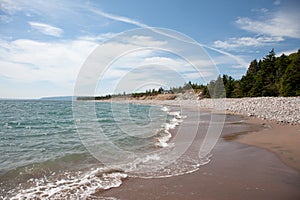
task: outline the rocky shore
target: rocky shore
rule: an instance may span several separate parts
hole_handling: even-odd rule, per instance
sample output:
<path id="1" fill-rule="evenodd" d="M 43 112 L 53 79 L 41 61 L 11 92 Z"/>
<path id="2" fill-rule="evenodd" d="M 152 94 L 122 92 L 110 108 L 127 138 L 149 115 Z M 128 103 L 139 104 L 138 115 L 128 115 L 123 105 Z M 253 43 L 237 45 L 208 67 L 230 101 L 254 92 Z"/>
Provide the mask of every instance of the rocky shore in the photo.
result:
<path id="1" fill-rule="evenodd" d="M 195 105 L 201 109 L 211 109 L 222 110 L 233 113 L 238 114 L 255 117 L 262 119 L 270 120 L 282 124 L 291 124 L 293 125 L 300 124 L 300 97 L 258 97 L 254 98 L 231 98 L 211 99 L 207 98 L 199 100 L 197 100 L 194 98 L 177 98 L 174 100 L 131 100 L 132 102 L 141 103 L 165 105 L 181 106 L 188 107 L 195 107 Z"/>
<path id="2" fill-rule="evenodd" d="M 300 97 L 261 97 L 257 98 L 253 98 L 231 99 L 226 99 L 226 108 L 233 112 L 255 117 L 274 121 L 285 124 L 300 124 Z"/>
<path id="3" fill-rule="evenodd" d="M 256 98 L 245 98 L 223 99 L 206 99 L 200 100 L 200 107 L 209 108 L 213 108 L 213 105 L 220 104 L 221 102 L 225 103 L 225 107 L 227 111 L 239 114 L 256 117 L 262 119 L 274 121 L 285 124 L 300 124 L 300 97 L 258 97 Z"/>

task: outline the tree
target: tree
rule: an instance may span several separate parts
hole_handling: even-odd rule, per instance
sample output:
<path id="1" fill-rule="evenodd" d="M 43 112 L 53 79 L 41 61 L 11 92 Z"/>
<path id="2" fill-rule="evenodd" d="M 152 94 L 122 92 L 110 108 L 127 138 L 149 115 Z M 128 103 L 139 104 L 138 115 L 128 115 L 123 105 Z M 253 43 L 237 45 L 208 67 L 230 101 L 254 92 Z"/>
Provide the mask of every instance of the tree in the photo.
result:
<path id="1" fill-rule="evenodd" d="M 232 77 L 227 75 L 223 75 L 223 81 L 225 89 L 226 96 L 227 98 L 231 98 L 233 95 L 234 86 L 235 82 L 233 78 Z"/>
<path id="2" fill-rule="evenodd" d="M 278 96 L 278 91 L 276 90 L 275 83 L 275 78 L 276 72 L 275 63 L 276 59 L 274 50 L 273 48 L 265 58 L 264 58 L 262 63 L 261 64 L 261 74 L 260 72 L 262 83 L 262 96 Z"/>
<path id="3" fill-rule="evenodd" d="M 292 62 L 288 65 L 282 78 L 282 82 L 281 93 L 283 96 L 299 96 L 300 94 L 300 48 L 297 53 L 293 55 L 291 55 L 292 59 Z"/>
<path id="4" fill-rule="evenodd" d="M 158 90 L 158 94 L 162 94 L 164 90 L 161 86 Z"/>
<path id="5" fill-rule="evenodd" d="M 275 85 L 278 92 L 279 90 L 279 95 L 283 96 L 282 89 L 283 86 L 282 85 L 283 81 L 282 80 L 286 70 L 287 66 L 291 63 L 291 59 L 287 56 L 283 54 L 281 56 L 276 59 L 275 64 L 276 73 L 275 78 Z"/>
<path id="6" fill-rule="evenodd" d="M 222 98 L 226 97 L 226 93 L 224 88 L 223 79 L 222 80 L 221 76 L 218 76 L 217 80 L 216 81 L 212 81 L 208 84 L 207 88 L 208 86 L 209 93 L 212 98 Z"/>

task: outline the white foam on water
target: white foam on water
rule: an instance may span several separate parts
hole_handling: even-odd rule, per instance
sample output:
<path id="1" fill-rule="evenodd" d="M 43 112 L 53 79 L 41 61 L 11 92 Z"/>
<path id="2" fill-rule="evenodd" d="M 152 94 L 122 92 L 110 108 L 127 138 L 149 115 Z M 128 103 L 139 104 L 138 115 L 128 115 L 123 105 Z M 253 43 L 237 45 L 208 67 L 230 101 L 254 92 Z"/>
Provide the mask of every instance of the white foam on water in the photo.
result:
<path id="1" fill-rule="evenodd" d="M 146 164 L 142 167 L 147 170 L 133 170 L 132 172 L 128 171 L 129 178 L 130 177 L 142 178 L 146 179 L 161 178 L 166 178 L 170 177 L 183 175 L 192 173 L 200 169 L 200 167 L 210 162 L 210 161 L 209 157 L 205 158 L 206 159 L 193 158 L 187 155 L 185 155 L 181 157 L 172 164 L 167 166 L 164 166 L 164 159 L 168 159 L 166 155 L 161 155 L 160 157 L 159 155 L 159 160 L 154 160 L 159 162 L 154 162 L 154 164 L 158 164 L 157 166 L 153 165 L 148 165 L 151 163 L 144 163 Z"/>
<path id="2" fill-rule="evenodd" d="M 128 174 L 114 170 L 108 170 L 104 168 L 97 168 L 85 173 L 81 172 L 74 173 L 70 173 L 66 172 L 62 178 L 57 178 L 51 179 L 51 177 L 45 177 L 38 179 L 31 179 L 27 182 L 33 186 L 27 188 L 23 188 L 22 185 L 8 192 L 9 194 L 9 199 L 15 200 L 18 199 L 86 199 L 92 196 L 97 192 L 103 190 L 107 190 L 111 188 L 119 187 L 122 183 L 123 179 L 127 178 Z"/>
<path id="3" fill-rule="evenodd" d="M 171 133 L 165 130 L 166 135 L 164 136 L 162 136 L 156 139 L 159 141 L 156 142 L 156 146 L 161 147 L 167 147 L 171 144 L 168 144 L 168 142 L 171 138 L 172 137 Z"/>
<path id="4" fill-rule="evenodd" d="M 127 164 L 124 166 L 121 167 L 126 169 L 124 170 L 127 172 L 133 172 L 143 168 L 143 167 L 140 166 L 145 166 L 150 164 L 148 163 L 159 161 L 161 159 L 159 155 L 157 154 L 150 154 L 152 155 L 148 155 L 145 157 L 141 157 L 137 158 L 131 163 Z"/>
<path id="5" fill-rule="evenodd" d="M 162 107 L 162 110 L 168 113 L 168 115 L 174 116 L 174 118 L 170 119 L 169 122 L 163 124 L 162 127 L 162 131 L 160 135 L 157 139 L 157 141 L 155 145 L 158 147 L 162 147 L 162 148 L 170 146 L 169 141 L 172 137 L 172 135 L 169 131 L 170 129 L 174 129 L 183 121 L 182 119 L 186 117 L 184 116 L 182 116 L 180 111 L 172 111 L 172 113 L 168 107 Z"/>
<path id="6" fill-rule="evenodd" d="M 164 106 L 161 108 L 162 111 L 167 112 L 170 110 L 168 107 Z"/>
<path id="7" fill-rule="evenodd" d="M 7 124 L 9 123 L 5 123 L 4 127 L 8 129 L 11 129 L 13 127 Z"/>
<path id="8" fill-rule="evenodd" d="M 205 160 L 193 159 L 188 156 L 182 156 L 172 164 L 164 167 L 166 162 L 169 157 L 168 153 L 172 148 L 174 144 L 169 143 L 172 137 L 170 130 L 175 128 L 182 122 L 185 116 L 182 116 L 180 111 L 172 111 L 172 113 L 168 107 L 162 107 L 162 110 L 168 113 L 172 118 L 162 125 L 160 132 L 155 145 L 162 148 L 162 152 L 150 154 L 144 157 L 140 157 L 129 163 L 124 166 L 106 168 L 104 167 L 90 170 L 86 172 L 66 173 L 62 175 L 59 173 L 53 173 L 52 176 L 38 179 L 31 179 L 27 182 L 32 186 L 30 187 L 21 185 L 10 191 L 7 199 L 91 199 L 94 195 L 96 193 L 102 190 L 106 190 L 120 186 L 125 178 L 129 177 L 150 178 L 163 178 L 181 175 L 191 173 L 197 171 L 201 165 L 207 164 L 210 160 L 209 159 Z M 106 199 L 108 198 L 97 197 L 95 196 L 96 199 Z M 123 169 L 122 171 L 112 169 Z"/>
<path id="9" fill-rule="evenodd" d="M 163 178 L 182 175 L 192 173 L 196 171 L 203 165 L 207 164 L 210 160 L 209 158 L 201 159 L 198 158 L 198 154 L 196 154 L 192 157 L 188 155 L 184 155 L 173 162 L 175 163 L 169 164 L 171 158 L 172 160 L 170 153 L 175 144 L 169 142 L 171 141 L 172 135 L 169 130 L 176 128 L 180 123 L 182 123 L 186 116 L 182 116 L 180 111 L 171 111 L 164 106 L 161 110 L 165 110 L 171 118 L 167 122 L 163 124 L 156 138 L 155 146 L 162 148 L 160 152 L 155 152 L 144 157 L 138 158 L 129 164 L 128 168 L 122 168 L 127 172 L 130 177 L 149 178 Z"/>
<path id="10" fill-rule="evenodd" d="M 171 111 L 173 112 L 168 112 L 169 115 L 171 115 L 175 116 L 175 118 L 179 119 L 183 118 L 182 117 L 180 113 L 180 111 Z"/>
<path id="11" fill-rule="evenodd" d="M 26 129 L 31 129 L 31 126 L 25 126 Z"/>

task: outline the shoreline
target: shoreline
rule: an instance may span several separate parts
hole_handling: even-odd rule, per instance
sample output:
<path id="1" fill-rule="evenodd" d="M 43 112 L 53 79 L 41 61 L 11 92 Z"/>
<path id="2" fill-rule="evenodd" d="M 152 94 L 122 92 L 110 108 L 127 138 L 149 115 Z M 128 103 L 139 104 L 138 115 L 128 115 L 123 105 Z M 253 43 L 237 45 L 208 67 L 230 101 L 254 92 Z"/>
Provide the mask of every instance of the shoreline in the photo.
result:
<path id="1" fill-rule="evenodd" d="M 200 199 L 204 200 L 217 199 L 229 199 L 233 200 L 242 199 L 300 199 L 300 193 L 298 189 L 300 186 L 300 174 L 298 169 L 298 171 L 282 162 L 277 155 L 273 152 L 261 147 L 238 141 L 256 132 L 258 134 L 262 131 L 269 130 L 265 128 L 269 122 L 262 120 L 243 116 L 244 120 L 241 122 L 227 123 L 228 126 L 224 128 L 222 135 L 212 152 L 213 156 L 208 164 L 202 166 L 195 172 L 188 174 L 166 178 L 156 178 L 152 179 L 134 178 L 129 177 L 120 187 L 101 192 L 96 196 L 107 197 L 115 197 L 118 199 L 170 199 Z M 233 134 L 237 134 L 237 138 L 226 140 L 225 137 Z M 192 109 L 181 107 L 191 113 L 200 111 L 196 109 Z M 239 134 L 242 126 L 245 134 Z M 235 115 L 227 115 L 230 117 L 235 117 Z M 287 128 L 287 125 L 282 126 Z M 290 127 L 297 127 L 288 125 Z"/>
<path id="2" fill-rule="evenodd" d="M 154 171 L 149 178 L 125 173 L 100 167 L 95 159 L 92 163 L 79 159 L 77 165 L 79 170 L 78 175 L 75 169 L 74 174 L 69 177 L 73 171 L 67 167 L 66 171 L 51 171 L 48 178 L 36 177 L 28 182 L 28 190 L 23 190 L 27 187 L 26 183 L 18 189 L 9 191 L 14 193 L 20 191 L 31 194 L 30 183 L 34 186 L 32 191 L 38 193 L 39 187 L 44 187 L 39 183 L 46 183 L 46 188 L 51 185 L 50 190 L 63 187 L 72 190 L 74 184 L 79 186 L 87 181 L 96 187 L 95 191 L 91 190 L 86 195 L 103 199 L 146 199 L 200 199 L 204 200 L 215 199 L 240 199 L 245 197 L 251 199 L 277 199 L 281 197 L 287 199 L 300 199 L 300 192 L 296 189 L 300 188 L 300 174 L 293 165 L 297 164 L 299 156 L 293 154 L 293 150 L 299 150 L 295 137 L 298 137 L 298 125 L 271 125 L 272 122 L 249 117 L 235 113 L 230 113 L 226 110 L 202 108 L 191 101 L 155 101 L 124 101 L 119 103 L 131 103 L 156 105 L 160 108 L 166 106 L 170 113 L 180 113 L 184 120 L 180 124 L 170 131 L 170 150 L 175 146 L 188 146 L 177 160 L 173 161 L 161 171 Z M 223 124 L 222 134 L 211 137 L 218 139 L 216 144 L 208 158 L 202 151 L 201 157 L 206 159 L 198 159 L 202 148 L 211 122 L 213 127 L 219 124 Z M 262 144 L 254 145 L 262 139 L 256 140 L 262 131 L 271 131 L 263 134 L 266 139 Z M 278 137 L 274 144 L 273 129 L 280 130 L 276 133 Z M 160 153 L 158 159 L 164 161 L 169 160 Z M 290 141 L 294 142 L 295 149 L 289 149 Z M 111 185 L 103 188 L 103 182 L 108 181 Z M 278 155 L 282 153 L 283 159 L 272 152 L 273 147 Z M 70 195 L 66 190 L 57 195 Z M 282 139 L 286 139 L 285 148 L 281 145 Z M 285 137 L 289 131 L 294 131 L 289 137 Z M 0 195 L 6 196 L 4 189 Z M 265 143 L 273 145 L 264 147 Z M 63 170 L 67 165 L 61 165 Z M 208 132 L 210 136 L 215 132 Z M 101 185 L 96 186 L 93 181 Z M 238 140 L 247 140 L 244 143 Z M 45 179 L 52 180 L 48 183 Z M 283 158 L 295 158 L 290 160 Z M 80 178 L 79 183 L 76 178 Z M 84 166 L 88 168 L 79 168 Z M 290 154 L 286 154 L 288 150 Z M 27 166 L 25 170 L 27 174 Z M 213 129 L 218 132 L 218 129 Z"/>
<path id="3" fill-rule="evenodd" d="M 200 112 L 218 113 L 221 114 L 241 116 L 245 118 L 245 123 L 248 123 L 257 126 L 261 125 L 269 128 L 265 128 L 258 131 L 244 131 L 241 133 L 232 134 L 227 136 L 227 139 L 232 140 L 232 139 L 240 143 L 254 146 L 258 148 L 262 148 L 267 150 L 279 157 L 282 162 L 288 166 L 300 172 L 300 149 L 298 146 L 300 143 L 300 123 L 290 123 L 278 120 L 278 122 L 272 118 L 274 116 L 269 116 L 265 113 L 261 116 L 253 114 L 255 110 L 250 106 L 251 108 L 242 109 L 240 105 L 236 105 L 240 102 L 243 107 L 247 103 L 253 104 L 251 100 L 259 104 L 259 107 L 263 107 L 267 104 L 269 99 L 275 99 L 279 100 L 288 99 L 297 99 L 300 105 L 300 97 L 289 97 L 285 98 L 279 97 L 264 97 L 262 98 L 252 98 L 230 99 L 213 99 L 191 100 L 121 100 L 113 101 L 111 102 L 129 103 L 151 105 L 155 105 L 177 107 L 184 109 L 196 110 Z M 220 102 L 225 101 L 225 105 L 220 106 Z M 285 141 L 284 145 L 280 142 L 283 140 Z M 262 102 L 258 102 L 258 99 L 262 99 Z M 272 137 L 273 131 L 276 137 Z M 295 113 L 300 112 L 298 108 Z M 258 141 L 263 140 L 264 142 Z M 269 118 L 263 116 L 268 116 Z M 285 136 L 288 135 L 288 138 Z"/>
<path id="4" fill-rule="evenodd" d="M 94 101 L 96 102 L 135 103 L 139 104 L 156 105 L 179 106 L 185 108 L 199 109 L 201 111 L 211 111 L 232 114 L 240 115 L 257 118 L 274 122 L 281 124 L 300 125 L 300 96 L 295 97 L 255 97 L 233 98 L 219 98 L 215 99 L 211 98 L 206 98 L 198 100 L 196 99 L 184 99 L 164 100 L 148 99 L 144 100 L 132 99 L 121 99 L 99 100 Z"/>

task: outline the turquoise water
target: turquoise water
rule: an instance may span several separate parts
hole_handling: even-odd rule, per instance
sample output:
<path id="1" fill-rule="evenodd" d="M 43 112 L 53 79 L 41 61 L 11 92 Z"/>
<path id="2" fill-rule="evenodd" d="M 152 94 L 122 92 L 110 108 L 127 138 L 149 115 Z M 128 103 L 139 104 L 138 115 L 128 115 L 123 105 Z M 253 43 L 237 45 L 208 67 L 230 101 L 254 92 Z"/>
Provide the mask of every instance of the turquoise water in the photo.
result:
<path id="1" fill-rule="evenodd" d="M 76 102 L 76 110 L 70 101 L 10 100 L 2 100 L 0 104 L 0 181 L 2 190 L 0 197 L 4 198 L 32 198 L 36 197 L 53 198 L 79 198 L 87 196 L 100 189 L 107 189 L 113 187 L 117 187 L 122 183 L 122 179 L 128 176 L 128 172 L 139 165 L 152 159 L 157 160 L 159 154 L 143 159 L 130 158 L 132 152 L 146 155 L 162 148 L 167 149 L 170 136 L 169 129 L 176 126 L 180 120 L 177 113 L 169 114 L 165 108 L 157 106 L 126 104 L 115 104 L 100 102 Z M 107 166 L 104 161 L 111 157 L 126 162 L 130 159 L 130 166 L 126 165 L 126 168 Z M 88 113 L 86 108 L 93 108 L 94 113 Z M 118 152 L 110 150 L 117 147 Z"/>
<path id="2" fill-rule="evenodd" d="M 68 154 L 82 153 L 86 150 L 79 140 L 74 123 L 72 112 L 72 102 L 58 101 L 0 101 L 0 150 L 2 153 L 0 157 L 0 168 L 2 173 L 12 169 L 33 163 L 37 163 L 62 157 Z"/>

